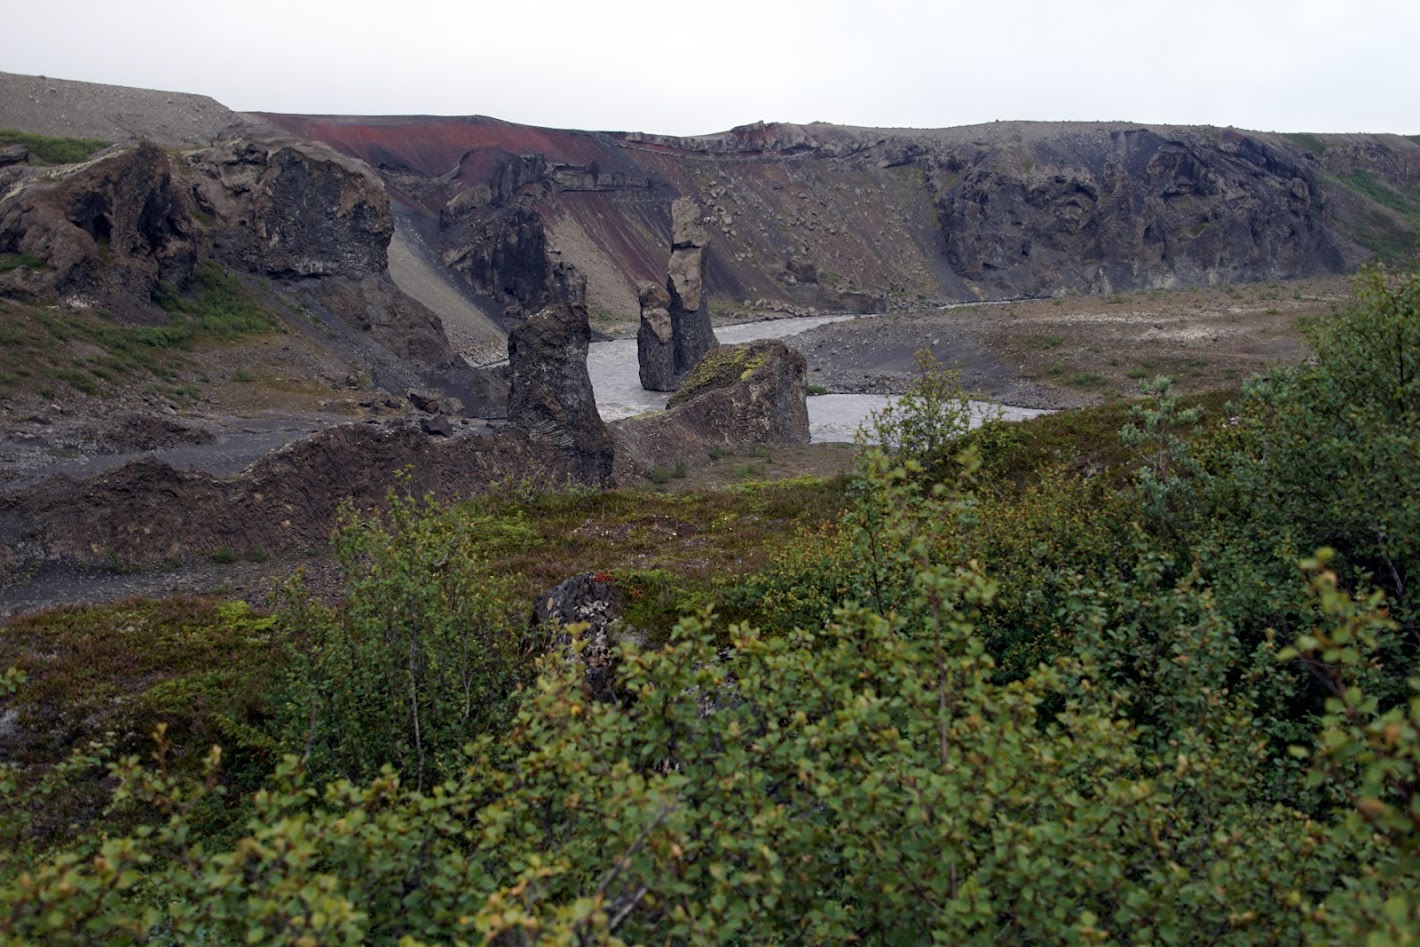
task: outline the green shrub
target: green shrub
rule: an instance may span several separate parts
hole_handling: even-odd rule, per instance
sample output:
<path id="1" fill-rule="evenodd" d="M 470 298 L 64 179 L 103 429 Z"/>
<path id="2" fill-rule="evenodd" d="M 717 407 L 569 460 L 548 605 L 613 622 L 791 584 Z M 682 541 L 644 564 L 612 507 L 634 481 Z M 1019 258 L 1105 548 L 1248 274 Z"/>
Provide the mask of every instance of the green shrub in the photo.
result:
<path id="1" fill-rule="evenodd" d="M 390 765 L 419 789 L 435 785 L 457 769 L 459 749 L 477 734 L 502 727 L 510 711 L 509 696 L 520 681 L 518 656 L 522 638 L 513 606 L 505 599 L 505 584 L 487 572 L 481 559 L 476 517 L 391 493 L 384 513 L 365 516 L 346 508 L 332 544 L 345 578 L 346 602 L 334 610 L 321 604 L 297 584 L 282 620 L 298 650 L 285 697 L 284 738 L 288 747 L 304 755 L 312 772 L 322 780 L 342 777 L 363 782 Z"/>

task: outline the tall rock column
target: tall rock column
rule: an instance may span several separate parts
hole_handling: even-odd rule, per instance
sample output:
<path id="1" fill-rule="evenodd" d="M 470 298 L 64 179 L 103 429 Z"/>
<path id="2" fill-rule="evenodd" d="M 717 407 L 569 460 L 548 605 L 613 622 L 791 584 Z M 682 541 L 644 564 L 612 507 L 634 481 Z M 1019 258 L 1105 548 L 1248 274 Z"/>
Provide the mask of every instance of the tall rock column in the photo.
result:
<path id="1" fill-rule="evenodd" d="M 509 400 L 509 424 L 525 432 L 532 443 L 555 450 L 576 478 L 585 483 L 601 484 L 611 476 L 614 446 L 609 431 L 599 416 L 587 368 L 587 357 L 591 334 L 586 307 L 577 304 L 550 307 L 524 319 L 507 337 L 511 377 Z"/>
<path id="2" fill-rule="evenodd" d="M 649 281 L 638 285 L 640 306 L 640 324 L 637 338 L 639 375 L 642 388 L 649 391 L 674 391 L 676 386 L 674 335 L 670 313 L 671 300 L 665 288 Z"/>
<path id="3" fill-rule="evenodd" d="M 710 237 L 701 220 L 701 209 L 692 198 L 683 197 L 675 200 L 672 206 L 672 248 L 668 268 L 667 288 L 670 296 L 670 309 L 674 354 L 674 366 L 677 384 L 686 377 L 709 349 L 717 345 L 704 295 L 705 256 Z"/>

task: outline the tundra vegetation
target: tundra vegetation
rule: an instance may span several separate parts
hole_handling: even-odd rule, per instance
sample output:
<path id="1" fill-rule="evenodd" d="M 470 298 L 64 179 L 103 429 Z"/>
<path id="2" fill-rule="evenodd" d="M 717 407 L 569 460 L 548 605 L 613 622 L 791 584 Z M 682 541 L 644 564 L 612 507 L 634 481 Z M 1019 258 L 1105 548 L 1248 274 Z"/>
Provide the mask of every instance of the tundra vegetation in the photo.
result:
<path id="1" fill-rule="evenodd" d="M 1138 402 L 967 432 L 960 384 L 928 361 L 912 396 L 877 420 L 848 480 L 748 486 L 713 495 L 498 495 L 450 508 L 395 496 L 382 513 L 349 513 L 334 542 L 347 582 L 341 603 L 324 605 L 296 585 L 273 615 L 222 602 L 144 602 L 43 614 L 5 626 L 3 704 L 13 761 L 5 770 L 0 931 L 13 942 L 808 943 L 1408 943 L 1420 929 L 1420 575 L 1420 277 L 1371 269 L 1359 277 L 1351 304 L 1309 328 L 1313 359 L 1250 381 L 1230 398 L 1179 398 L 1165 378 L 1146 382 Z M 589 694 L 575 628 L 538 636 L 527 629 L 528 594 L 575 570 L 601 569 L 628 593 L 610 693 Z M 672 543 L 678 519 L 703 525 L 695 547 Z"/>

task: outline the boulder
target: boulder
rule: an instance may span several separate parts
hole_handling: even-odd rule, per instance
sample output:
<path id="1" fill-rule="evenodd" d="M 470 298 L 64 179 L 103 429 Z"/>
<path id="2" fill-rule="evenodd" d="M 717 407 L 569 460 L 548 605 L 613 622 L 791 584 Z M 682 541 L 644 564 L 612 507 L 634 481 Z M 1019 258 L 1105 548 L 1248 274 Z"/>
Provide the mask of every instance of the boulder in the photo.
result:
<path id="1" fill-rule="evenodd" d="M 612 626 L 623 615 L 622 596 L 611 576 L 601 573 L 588 573 L 573 576 L 539 596 L 534 606 L 533 627 L 535 633 L 553 633 L 552 645 L 562 650 L 566 660 L 583 665 L 587 692 L 591 699 L 614 700 L 614 670 L 615 652 Z M 575 636 L 568 630 L 570 626 L 583 626 Z"/>
<path id="2" fill-rule="evenodd" d="M 0 145 L 0 168 L 16 164 L 28 163 L 30 159 L 30 153 L 27 147 L 21 144 L 14 144 L 10 145 Z"/>
<path id="3" fill-rule="evenodd" d="M 615 480 L 627 484 L 645 477 L 653 468 L 682 462 L 712 448 L 739 448 L 757 444 L 805 444 L 810 440 L 806 395 L 806 362 L 803 355 L 778 340 L 766 340 L 740 345 L 720 346 L 709 352 L 672 398 L 666 412 L 616 422 L 611 428 L 616 444 Z"/>
<path id="4" fill-rule="evenodd" d="M 424 433 L 433 436 L 448 437 L 453 435 L 453 423 L 447 415 L 439 414 L 421 416 L 420 421 L 420 428 Z"/>
<path id="5" fill-rule="evenodd" d="M 664 288 L 648 281 L 639 284 L 640 324 L 637 338 L 639 377 L 643 389 L 651 391 L 673 391 L 676 384 L 673 326 L 670 313 L 670 297 Z"/>
<path id="6" fill-rule="evenodd" d="M 587 367 L 587 355 L 591 334 L 586 307 L 578 304 L 549 307 L 525 319 L 509 333 L 508 346 L 511 379 L 508 412 L 509 424 L 522 431 L 535 446 L 557 452 L 575 478 L 586 483 L 601 484 L 611 476 L 614 446 L 606 426 L 599 416 Z"/>
<path id="7" fill-rule="evenodd" d="M 455 397 L 444 395 L 438 395 L 411 389 L 408 393 L 408 398 L 415 408 L 424 413 L 436 415 L 456 416 L 460 414 L 463 408 L 462 403 Z"/>

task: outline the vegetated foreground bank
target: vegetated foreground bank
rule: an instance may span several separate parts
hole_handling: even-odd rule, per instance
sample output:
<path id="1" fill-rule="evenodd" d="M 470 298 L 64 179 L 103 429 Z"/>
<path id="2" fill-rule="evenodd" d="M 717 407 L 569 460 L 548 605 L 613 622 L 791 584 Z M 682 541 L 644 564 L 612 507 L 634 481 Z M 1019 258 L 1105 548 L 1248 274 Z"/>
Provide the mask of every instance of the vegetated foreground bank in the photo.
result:
<path id="1" fill-rule="evenodd" d="M 348 521 L 336 541 L 347 597 L 332 608 L 293 588 L 288 607 L 268 617 L 231 605 L 124 606 L 89 616 L 71 610 L 4 626 L 6 642 L 24 642 L 26 667 L 8 677 L 5 740 L 34 754 L 11 772 L 0 930 L 25 940 L 343 939 L 373 942 L 838 940 L 1038 943 L 1044 941 L 1401 942 L 1420 922 L 1414 879 L 1420 830 L 1420 707 L 1414 675 L 1420 526 L 1420 278 L 1364 275 L 1352 307 L 1312 329 L 1315 360 L 1250 382 L 1231 407 L 1181 399 L 1162 381 L 1141 401 L 960 434 L 965 402 L 951 378 L 932 368 L 877 429 L 892 451 L 865 453 L 846 487 L 803 484 L 646 504 L 705 504 L 779 534 L 808 507 L 815 510 L 779 553 L 738 572 L 715 551 L 719 580 L 697 586 L 683 569 L 651 579 L 605 570 L 545 603 L 591 623 L 584 632 L 528 629 L 526 600 L 501 565 L 513 550 L 540 560 L 548 543 L 508 507 L 427 508 L 412 499 Z M 103 751 L 86 745 L 62 768 L 31 717 L 77 683 L 64 669 L 82 649 L 143 654 L 112 643 L 131 635 L 184 662 L 164 686 L 87 710 L 167 722 L 156 767 L 119 761 L 116 807 L 104 811 Z M 566 533 L 615 540 L 635 533 L 637 498 L 539 498 L 568 518 Z M 679 526 L 667 522 L 645 548 L 679 541 Z M 132 665 L 111 675 L 146 682 L 160 672 Z M 202 747 L 215 738 L 226 749 L 202 765 Z"/>

